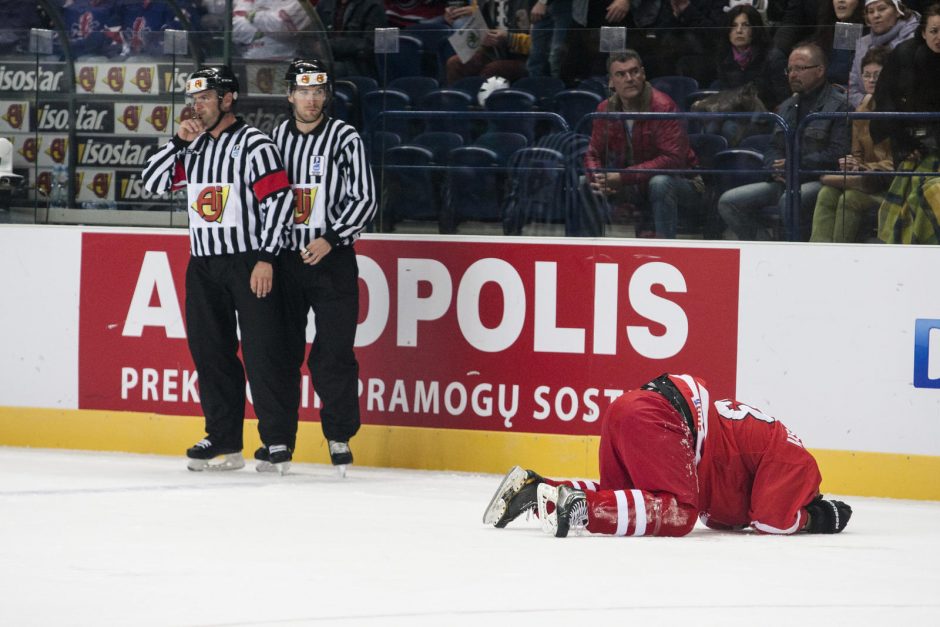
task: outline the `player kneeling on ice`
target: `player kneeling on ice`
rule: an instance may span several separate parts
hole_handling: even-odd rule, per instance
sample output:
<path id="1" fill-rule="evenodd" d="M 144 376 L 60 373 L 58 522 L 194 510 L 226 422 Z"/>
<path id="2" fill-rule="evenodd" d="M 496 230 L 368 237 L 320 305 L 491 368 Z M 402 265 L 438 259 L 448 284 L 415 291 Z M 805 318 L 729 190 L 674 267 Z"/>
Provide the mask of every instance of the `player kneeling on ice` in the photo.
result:
<path id="1" fill-rule="evenodd" d="M 816 461 L 796 436 L 780 422 L 754 408 L 730 399 L 712 401 L 702 379 L 688 375 L 663 375 L 638 389 L 626 393 L 612 403 L 603 421 L 599 451 L 600 482 L 549 479 L 517 466 L 509 471 L 484 512 L 483 522 L 501 528 L 524 513 L 536 510 L 544 530 L 560 538 L 577 531 L 620 536 L 684 536 L 692 530 L 697 516 L 710 528 L 726 530 L 752 527 L 759 532 L 773 534 L 842 532 L 852 515 L 851 507 L 839 501 L 823 499 L 819 492 L 821 477 Z"/>

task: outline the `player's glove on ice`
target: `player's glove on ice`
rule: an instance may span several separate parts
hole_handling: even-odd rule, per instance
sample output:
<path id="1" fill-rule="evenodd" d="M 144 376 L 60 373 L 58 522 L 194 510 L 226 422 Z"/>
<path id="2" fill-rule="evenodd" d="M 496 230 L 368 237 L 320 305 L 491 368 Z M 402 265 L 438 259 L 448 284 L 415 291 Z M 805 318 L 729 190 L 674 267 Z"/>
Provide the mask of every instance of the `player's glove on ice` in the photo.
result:
<path id="1" fill-rule="evenodd" d="M 807 533 L 820 533 L 829 534 L 841 532 L 847 524 L 852 514 L 852 508 L 843 502 L 834 500 L 824 500 L 820 494 L 806 508 L 810 516 L 809 524 L 805 529 Z"/>

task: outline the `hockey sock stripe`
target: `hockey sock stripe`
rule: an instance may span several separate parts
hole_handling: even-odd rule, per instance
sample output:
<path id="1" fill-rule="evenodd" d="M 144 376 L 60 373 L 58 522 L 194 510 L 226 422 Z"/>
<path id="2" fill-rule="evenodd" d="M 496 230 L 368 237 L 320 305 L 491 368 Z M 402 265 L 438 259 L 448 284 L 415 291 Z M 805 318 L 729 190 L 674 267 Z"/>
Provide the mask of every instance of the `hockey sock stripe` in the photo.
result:
<path id="1" fill-rule="evenodd" d="M 582 489 L 579 481 L 574 480 L 570 480 L 570 482 L 573 488 L 580 490 Z"/>
<path id="2" fill-rule="evenodd" d="M 617 527 L 614 536 L 626 536 L 629 523 L 629 509 L 627 497 L 624 490 L 615 490 L 614 493 L 616 499 L 617 511 Z"/>
<path id="3" fill-rule="evenodd" d="M 597 491 L 597 484 L 594 482 L 589 480 L 585 480 L 581 483 L 583 483 L 583 489 L 589 491 Z"/>
<path id="4" fill-rule="evenodd" d="M 635 507 L 635 516 L 636 522 L 633 536 L 642 536 L 645 534 L 647 522 L 647 516 L 645 503 L 643 493 L 639 490 L 631 490 L 631 492 Z"/>

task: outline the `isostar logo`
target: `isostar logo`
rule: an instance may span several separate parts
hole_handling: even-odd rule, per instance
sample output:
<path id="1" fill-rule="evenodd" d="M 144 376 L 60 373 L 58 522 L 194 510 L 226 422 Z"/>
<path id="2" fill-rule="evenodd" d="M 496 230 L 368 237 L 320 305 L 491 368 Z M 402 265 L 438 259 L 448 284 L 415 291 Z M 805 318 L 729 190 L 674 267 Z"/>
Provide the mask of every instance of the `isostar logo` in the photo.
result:
<path id="1" fill-rule="evenodd" d="M 54 138 L 46 151 L 46 152 L 52 159 L 55 163 L 64 163 L 67 155 L 68 141 L 66 138 Z"/>
<path id="2" fill-rule="evenodd" d="M 1 116 L 12 128 L 21 129 L 24 117 L 24 107 L 23 103 L 14 103 L 9 106 L 6 112 Z"/>
<path id="3" fill-rule="evenodd" d="M 113 92 L 120 93 L 123 91 L 125 79 L 125 75 L 126 69 L 122 66 L 114 66 L 110 67 L 106 76 L 106 84 Z"/>
<path id="4" fill-rule="evenodd" d="M 80 87 L 86 92 L 91 93 L 94 91 L 97 78 L 97 66 L 81 66 L 77 75 L 77 80 Z"/>
<path id="5" fill-rule="evenodd" d="M 105 199 L 109 197 L 108 196 L 112 176 L 112 172 L 100 172 L 95 174 L 90 185 L 88 187 L 97 197 Z"/>
<path id="6" fill-rule="evenodd" d="M 106 104 L 82 103 L 75 112 L 75 129 L 79 131 L 111 133 L 115 130 L 112 119 L 113 111 L 111 106 Z M 41 104 L 36 110 L 34 126 L 31 130 L 65 132 L 69 130 L 70 111 L 67 103 L 63 102 Z"/>
<path id="7" fill-rule="evenodd" d="M 110 139 L 85 138 L 79 141 L 78 148 L 78 164 L 87 167 L 144 166 L 157 145 L 156 139 L 126 139 L 122 141 Z"/>
<path id="8" fill-rule="evenodd" d="M 116 191 L 118 201 L 129 201 L 159 199 L 162 194 L 154 194 L 146 190 L 140 177 L 139 172 L 123 171 L 116 171 L 117 180 Z"/>
<path id="9" fill-rule="evenodd" d="M 260 93 L 269 94 L 273 93 L 274 87 L 274 70 L 270 67 L 264 67 L 259 69 L 256 75 L 256 83 Z"/>
<path id="10" fill-rule="evenodd" d="M 161 93 L 170 94 L 176 94 L 184 92 L 190 75 L 195 71 L 195 67 L 191 66 L 180 66 L 164 65 L 162 64 L 157 66 L 157 71 L 160 78 L 160 89 Z"/>
<path id="11" fill-rule="evenodd" d="M 314 205 L 318 188 L 294 188 L 295 198 L 294 223 L 299 224 L 309 225 L 310 219 Z"/>
<path id="12" fill-rule="evenodd" d="M 158 105 L 153 108 L 150 115 L 146 120 L 149 123 L 158 131 L 163 131 L 167 128 L 169 117 L 169 107 L 165 105 Z"/>
<path id="13" fill-rule="evenodd" d="M 147 93 L 151 91 L 153 83 L 153 68 L 148 66 L 138 68 L 134 77 L 131 81 L 140 91 Z"/>
<path id="14" fill-rule="evenodd" d="M 229 193 L 229 185 L 214 185 L 205 188 L 196 194 L 196 198 L 191 207 L 201 218 L 207 222 L 214 222 L 221 223 L 227 200 Z"/>
<path id="15" fill-rule="evenodd" d="M 38 174 L 36 186 L 43 194 L 47 196 L 50 194 L 52 185 L 52 172 L 48 171 L 43 171 Z"/>
<path id="16" fill-rule="evenodd" d="M 38 155 L 42 140 L 42 138 L 31 137 L 27 137 L 24 141 L 18 152 L 23 156 L 25 160 L 31 163 L 35 163 Z"/>
<path id="17" fill-rule="evenodd" d="M 40 68 L 37 76 L 35 63 L 31 64 L 15 65 L 0 64 L 0 91 L 19 92 L 35 91 L 38 85 L 39 91 L 48 92 L 58 92 L 63 91 L 63 81 L 64 71 L 60 69 L 53 71 Z"/>
<path id="18" fill-rule="evenodd" d="M 130 131 L 135 131 L 138 129 L 140 121 L 140 115 L 142 107 L 139 105 L 128 105 L 124 110 L 121 116 L 118 120 L 120 122 Z"/>
<path id="19" fill-rule="evenodd" d="M 274 128 L 287 117 L 285 113 L 271 113 L 258 106 L 254 111 L 246 113 L 244 117 L 247 124 L 256 128 L 269 135 L 273 132 Z"/>

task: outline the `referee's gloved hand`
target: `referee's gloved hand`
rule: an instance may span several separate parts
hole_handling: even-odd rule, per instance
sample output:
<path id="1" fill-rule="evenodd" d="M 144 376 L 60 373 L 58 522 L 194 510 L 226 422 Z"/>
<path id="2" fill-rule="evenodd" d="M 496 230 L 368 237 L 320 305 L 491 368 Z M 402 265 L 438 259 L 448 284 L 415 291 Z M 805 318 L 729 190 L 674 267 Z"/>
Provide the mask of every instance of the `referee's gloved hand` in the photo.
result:
<path id="1" fill-rule="evenodd" d="M 852 514 L 852 508 L 843 502 L 834 500 L 824 500 L 820 494 L 806 507 L 810 517 L 809 523 L 804 530 L 808 533 L 818 533 L 831 534 L 841 532 L 847 524 Z"/>

